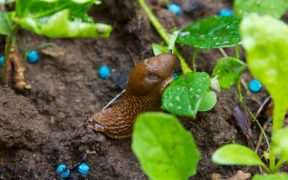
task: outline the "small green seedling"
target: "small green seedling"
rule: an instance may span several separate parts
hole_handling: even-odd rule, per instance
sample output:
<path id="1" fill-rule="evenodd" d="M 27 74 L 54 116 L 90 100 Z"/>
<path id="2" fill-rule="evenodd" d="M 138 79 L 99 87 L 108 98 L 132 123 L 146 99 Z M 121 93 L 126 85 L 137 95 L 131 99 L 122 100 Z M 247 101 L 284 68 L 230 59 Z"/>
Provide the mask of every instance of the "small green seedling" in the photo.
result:
<path id="1" fill-rule="evenodd" d="M 269 15 L 276 18 L 280 18 L 287 10 L 288 6 L 288 4 L 287 0 L 276 0 L 278 1 L 272 0 L 235 0 L 234 3 L 234 7 L 235 13 L 237 16 L 244 17 L 254 12 L 263 15 Z"/>
<path id="2" fill-rule="evenodd" d="M 133 132 L 132 141 L 132 147 L 133 151 L 140 162 L 142 168 L 146 173 L 150 179 L 161 180 L 184 180 L 196 173 L 198 163 L 200 158 L 200 154 L 191 133 L 184 128 L 175 116 L 163 113 L 144 113 L 137 117 Z"/>
<path id="3" fill-rule="evenodd" d="M 238 80 L 242 73 L 246 68 L 246 64 L 244 62 L 232 57 L 224 57 L 218 60 L 217 59 L 217 63 L 213 71 L 212 75 L 213 79 L 215 77 L 218 79 L 221 89 L 225 89 L 229 88 L 238 81 Z"/>
<path id="4" fill-rule="evenodd" d="M 247 60 L 249 69 L 254 76 L 262 82 L 272 97 L 274 103 L 273 118 L 272 141 L 270 148 L 269 167 L 265 164 L 253 150 L 241 145 L 232 144 L 223 146 L 214 153 L 212 158 L 215 163 L 227 165 L 243 165 L 252 166 L 259 165 L 268 173 L 276 173 L 284 163 L 288 161 L 288 140 L 288 128 L 282 129 L 285 115 L 288 108 L 288 83 L 287 78 L 282 77 L 288 77 L 288 73 L 287 69 L 288 65 L 288 36 L 288 26 L 281 21 L 268 16 L 260 16 L 256 14 L 252 14 L 243 19 L 240 29 L 244 47 L 247 53 Z M 280 175 L 273 175 L 265 177 L 257 175 L 252 179 L 279 179 L 287 177 L 287 173 Z M 277 156 L 279 161 L 275 162 L 275 161 Z"/>
<path id="5" fill-rule="evenodd" d="M 16 35 L 19 27 L 23 28 L 39 35 L 42 35 L 53 38 L 75 38 L 108 37 L 112 29 L 112 26 L 101 23 L 94 23 L 93 18 L 89 16 L 86 12 L 93 4 L 99 4 L 100 0 L 40 0 L 16 0 L 16 6 L 15 11 L 9 12 L 0 12 L 0 35 L 6 35 L 5 60 L 3 75 L 3 83 L 7 83 L 7 74 L 8 60 L 12 42 L 16 42 Z"/>

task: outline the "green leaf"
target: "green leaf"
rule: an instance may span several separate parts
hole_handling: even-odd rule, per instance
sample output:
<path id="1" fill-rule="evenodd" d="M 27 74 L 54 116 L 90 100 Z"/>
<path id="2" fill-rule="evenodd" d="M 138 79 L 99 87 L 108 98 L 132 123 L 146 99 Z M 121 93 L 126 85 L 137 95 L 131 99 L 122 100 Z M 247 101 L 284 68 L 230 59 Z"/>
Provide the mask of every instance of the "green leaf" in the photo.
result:
<path id="1" fill-rule="evenodd" d="M 288 128 L 285 128 L 283 129 L 278 130 L 273 134 L 272 139 L 272 148 L 277 155 L 280 155 L 282 161 L 283 160 L 288 161 Z"/>
<path id="2" fill-rule="evenodd" d="M 109 37 L 112 27 L 108 25 L 100 23 L 95 24 L 93 20 L 86 12 L 96 1 L 94 0 L 33 0 L 27 0 L 23 1 L 19 0 L 16 6 L 16 14 L 18 17 L 18 21 L 20 25 L 24 28 L 33 32 L 40 35 L 43 35 L 54 38 L 71 38 L 78 37 L 82 38 L 93 37 Z"/>
<path id="3" fill-rule="evenodd" d="M 197 148 L 193 138 L 190 132 L 185 130 L 176 117 L 168 114 L 160 113 L 146 113 L 139 115 L 134 126 L 132 145 L 132 149 L 136 156 L 140 162 L 142 168 L 150 179 L 161 180 L 173 180 L 178 179 L 184 180 L 196 173 L 198 162 L 200 158 L 200 154 Z"/>
<path id="4" fill-rule="evenodd" d="M 180 32 L 176 42 L 180 44 L 185 45 L 191 46 L 199 48 L 218 48 L 234 46 L 238 43 L 240 39 L 239 30 L 240 19 L 234 16 L 230 17 L 225 17 L 213 16 L 215 17 L 210 17 L 196 22 L 189 25 L 183 29 Z"/>
<path id="5" fill-rule="evenodd" d="M 265 166 L 259 157 L 254 151 L 249 148 L 248 148 L 245 146 L 237 144 L 227 144 L 229 145 L 225 145 L 218 149 L 216 151 L 213 155 L 212 157 L 212 161 L 219 164 L 226 165 L 237 165 L 256 166 L 258 165 Z"/>
<path id="6" fill-rule="evenodd" d="M 249 68 L 253 75 L 262 82 L 272 97 L 274 101 L 273 122 L 273 131 L 282 127 L 285 114 L 288 107 L 288 99 L 287 101 L 288 93 L 288 77 L 288 73 L 287 69 L 288 65 L 288 35 L 288 27 L 285 23 L 281 21 L 268 16 L 260 16 L 256 14 L 251 14 L 244 19 L 241 24 L 241 33 L 243 40 L 243 45 L 246 51 L 247 55 L 247 60 Z"/>
<path id="7" fill-rule="evenodd" d="M 226 89 L 231 87 L 232 85 L 236 83 L 239 78 L 246 67 L 246 64 L 239 60 L 235 58 L 231 57 L 223 57 L 217 61 L 217 63 L 213 71 L 212 76 L 213 77 L 217 76 L 220 86 L 222 89 Z"/>
<path id="8" fill-rule="evenodd" d="M 1 5 L 12 3 L 16 1 L 14 0 L 0 0 L 0 5 Z"/>
<path id="9" fill-rule="evenodd" d="M 287 180 L 288 178 L 288 174 L 280 173 L 281 174 L 276 174 L 262 175 L 256 174 L 254 177 L 253 175 L 253 179 L 251 180 Z"/>
<path id="10" fill-rule="evenodd" d="M 155 43 L 152 44 L 152 49 L 155 56 L 168 52 L 169 50 L 167 46 L 160 45 Z"/>
<path id="11" fill-rule="evenodd" d="M 211 110 L 216 104 L 217 102 L 217 97 L 215 92 L 211 91 L 209 91 L 203 99 L 200 104 L 198 111 L 204 112 L 207 111 Z"/>
<path id="12" fill-rule="evenodd" d="M 203 72 L 191 72 L 184 75 L 180 76 L 169 85 L 164 91 L 162 98 L 162 108 L 167 111 L 174 114 L 181 116 L 191 117 L 195 118 L 198 110 L 202 101 L 205 97 L 209 90 L 210 84 L 210 78 L 208 74 Z"/>
<path id="13" fill-rule="evenodd" d="M 4 12 L 0 12 L 0 35 L 11 36 L 12 34 L 12 26 L 13 22 L 12 21 L 12 17 L 15 15 L 12 13 Z"/>
<path id="14" fill-rule="evenodd" d="M 280 18 L 287 10 L 288 6 L 288 1 L 286 0 L 240 0 L 236 0 L 234 3 L 234 10 L 236 15 L 242 17 L 246 16 L 251 13 L 255 12 L 262 15 L 268 15 L 272 16 L 276 18 Z"/>
<path id="15" fill-rule="evenodd" d="M 170 51 L 171 49 L 173 54 L 174 53 L 175 45 L 179 32 L 180 31 L 177 31 L 173 32 L 173 33 L 170 37 L 168 48 Z"/>

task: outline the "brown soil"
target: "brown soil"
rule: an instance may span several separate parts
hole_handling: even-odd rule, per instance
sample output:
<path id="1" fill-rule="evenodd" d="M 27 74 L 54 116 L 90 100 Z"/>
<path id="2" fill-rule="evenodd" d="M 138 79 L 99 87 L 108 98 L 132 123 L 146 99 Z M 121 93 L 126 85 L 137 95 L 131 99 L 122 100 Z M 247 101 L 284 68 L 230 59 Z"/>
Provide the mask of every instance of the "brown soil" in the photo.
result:
<path id="1" fill-rule="evenodd" d="M 85 178 L 102 180 L 117 179 L 125 180 L 132 179 L 148 179 L 142 171 L 136 158 L 131 151 L 131 139 L 119 140 L 113 140 L 100 133 L 95 133 L 85 126 L 89 116 L 98 111 L 111 99 L 122 90 L 110 79 L 104 81 L 97 76 L 97 68 L 104 64 L 109 65 L 112 69 L 112 73 L 116 73 L 126 69 L 130 70 L 139 60 L 152 56 L 151 42 L 161 42 L 161 40 L 136 2 L 130 1 L 105 0 L 100 7 L 95 7 L 90 11 L 97 21 L 113 24 L 114 30 L 111 37 L 107 39 L 77 39 L 73 40 L 61 39 L 54 40 L 37 36 L 24 31 L 18 35 L 28 41 L 28 48 L 32 49 L 37 47 L 42 43 L 55 43 L 66 50 L 66 55 L 55 58 L 48 56 L 42 55 L 40 62 L 34 65 L 26 64 L 27 70 L 27 80 L 32 84 L 32 89 L 24 93 L 19 93 L 7 88 L 0 88 L 0 179 L 53 179 L 57 178 L 55 171 L 59 164 L 64 163 L 73 168 L 85 155 L 92 172 Z M 216 165 L 211 162 L 211 154 L 220 146 L 230 142 L 247 143 L 232 114 L 232 110 L 238 103 L 238 97 L 236 87 L 219 93 L 217 106 L 210 112 L 199 114 L 197 120 L 183 119 L 182 122 L 186 128 L 192 132 L 201 151 L 202 157 L 197 174 L 190 179 L 210 179 L 213 173 L 219 173 L 226 177 L 232 177 L 240 167 L 225 167 Z M 197 11 L 189 16 L 183 15 L 176 17 L 153 1 L 150 2 L 161 21 L 169 29 L 176 27 L 181 27 L 189 22 L 205 17 L 216 14 L 221 7 L 230 7 L 229 1 L 216 1 L 204 0 L 205 7 L 201 11 Z M 217 51 L 203 51 L 200 56 L 197 63 L 199 70 L 211 73 L 216 61 L 222 55 Z M 186 57 L 191 56 L 191 48 L 182 48 Z M 81 179 L 74 169 L 71 179 Z M 23 53 L 23 43 L 19 37 L 20 48 Z M 233 48 L 227 52 L 234 54 Z M 255 98 L 263 99 L 264 95 Z M 184 0 L 178 2 L 184 5 Z"/>

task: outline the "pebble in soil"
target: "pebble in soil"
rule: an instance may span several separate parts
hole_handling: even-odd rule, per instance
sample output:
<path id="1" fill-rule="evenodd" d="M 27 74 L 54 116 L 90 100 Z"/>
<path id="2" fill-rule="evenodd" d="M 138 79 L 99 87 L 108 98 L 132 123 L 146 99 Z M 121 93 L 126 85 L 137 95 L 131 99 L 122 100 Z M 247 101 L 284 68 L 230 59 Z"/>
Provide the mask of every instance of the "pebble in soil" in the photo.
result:
<path id="1" fill-rule="evenodd" d="M 62 178 L 68 178 L 70 175 L 70 171 L 67 166 L 68 165 L 62 164 L 58 166 L 56 171 L 58 175 Z"/>
<path id="2" fill-rule="evenodd" d="M 102 66 L 98 69 L 98 73 L 99 77 L 103 79 L 107 79 L 110 75 L 110 71 L 111 71 L 109 67 L 105 65 Z"/>
<path id="3" fill-rule="evenodd" d="M 254 93 L 257 93 L 261 91 L 262 87 L 262 85 L 260 81 L 253 79 L 255 80 L 251 80 L 249 83 L 249 90 Z"/>
<path id="4" fill-rule="evenodd" d="M 88 164 L 86 163 L 81 163 L 78 168 L 78 172 L 83 175 L 87 175 L 89 172 L 90 168 Z"/>
<path id="5" fill-rule="evenodd" d="M 0 55 L 0 65 L 1 67 L 4 63 L 4 56 L 2 55 Z"/>
<path id="6" fill-rule="evenodd" d="M 177 16 L 181 14 L 182 13 L 182 9 L 179 5 L 175 3 L 170 3 L 172 4 L 167 5 L 167 10 L 171 12 Z"/>
<path id="7" fill-rule="evenodd" d="M 232 10 L 226 9 L 221 9 L 218 14 L 220 16 L 224 17 L 229 16 L 233 16 L 234 14 Z"/>
<path id="8" fill-rule="evenodd" d="M 28 52 L 27 55 L 27 61 L 31 64 L 37 63 L 39 60 L 39 55 L 38 51 L 34 50 L 32 50 Z"/>

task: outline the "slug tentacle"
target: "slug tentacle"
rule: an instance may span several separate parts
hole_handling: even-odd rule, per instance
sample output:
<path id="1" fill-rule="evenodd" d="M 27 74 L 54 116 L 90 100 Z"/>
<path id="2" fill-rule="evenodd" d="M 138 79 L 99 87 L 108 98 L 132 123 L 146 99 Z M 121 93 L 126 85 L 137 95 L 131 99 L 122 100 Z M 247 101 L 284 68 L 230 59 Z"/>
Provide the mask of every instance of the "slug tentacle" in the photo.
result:
<path id="1" fill-rule="evenodd" d="M 141 112 L 156 111 L 160 111 L 161 99 L 161 94 L 164 88 L 172 81 L 171 78 L 176 67 L 176 60 L 175 56 L 169 53 L 159 55 L 142 61 L 133 69 L 129 77 L 128 84 L 126 91 L 122 100 L 110 108 L 101 111 L 93 115 L 90 120 L 93 124 L 90 126 L 93 130 L 101 132 L 105 134 L 109 137 L 117 139 L 130 137 L 136 116 Z"/>

